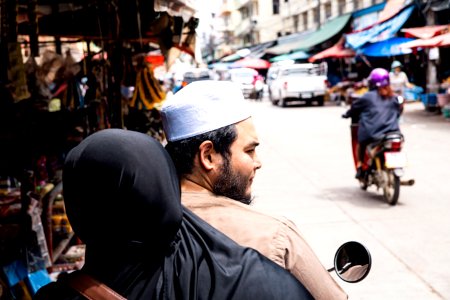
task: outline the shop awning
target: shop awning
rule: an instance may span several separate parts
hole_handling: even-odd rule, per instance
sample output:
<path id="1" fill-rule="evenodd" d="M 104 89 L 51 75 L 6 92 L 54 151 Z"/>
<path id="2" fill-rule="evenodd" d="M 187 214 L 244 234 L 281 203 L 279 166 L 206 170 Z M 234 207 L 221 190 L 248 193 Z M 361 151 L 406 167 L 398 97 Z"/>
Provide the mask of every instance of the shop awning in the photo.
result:
<path id="1" fill-rule="evenodd" d="M 290 39 L 289 40 L 281 38 L 278 40 L 278 44 L 277 46 L 266 49 L 266 53 L 273 54 L 277 55 L 286 54 L 296 51 L 306 51 L 315 46 L 322 43 L 327 41 L 332 38 L 338 34 L 345 28 L 349 21 L 352 16 L 351 14 L 345 14 L 334 19 L 322 25 L 322 26 L 319 30 L 311 32 L 311 31 L 301 34 L 297 34 Z"/>
<path id="2" fill-rule="evenodd" d="M 344 48 L 344 38 L 341 38 L 335 45 L 325 50 L 314 55 L 307 60 L 310 62 L 314 62 L 321 59 L 330 58 L 339 58 L 354 57 L 356 54 L 354 50 L 349 48 Z"/>
<path id="3" fill-rule="evenodd" d="M 383 22 L 393 17 L 399 13 L 408 1 L 402 0 L 388 0 L 386 3 L 384 10 L 380 13 L 379 17 L 378 22 L 379 23 Z"/>
<path id="4" fill-rule="evenodd" d="M 267 69 L 269 68 L 271 64 L 267 61 L 262 59 L 246 57 L 231 64 L 229 68 L 243 68 L 262 69 Z"/>
<path id="5" fill-rule="evenodd" d="M 274 46 L 276 43 L 276 41 L 268 41 L 270 42 L 266 42 L 252 46 L 249 48 L 251 52 L 251 53 L 249 56 L 257 58 L 260 58 L 265 55 L 265 50 L 270 47 Z"/>
<path id="6" fill-rule="evenodd" d="M 359 32 L 348 34 L 346 36 L 346 45 L 354 49 L 358 49 L 370 42 L 375 42 L 387 39 L 393 37 L 400 29 L 403 25 L 408 19 L 415 7 L 411 5 L 404 9 L 398 14 L 390 19 L 384 22 L 375 25 L 365 30 Z"/>
<path id="7" fill-rule="evenodd" d="M 220 59 L 221 62 L 233 62 L 237 60 L 241 59 L 247 56 L 251 53 L 251 50 L 247 48 L 244 48 L 237 51 L 236 52 L 236 53 L 231 54 Z"/>
<path id="8" fill-rule="evenodd" d="M 400 37 L 394 37 L 389 39 L 375 43 L 369 44 L 360 49 L 360 53 L 367 56 L 378 57 L 387 57 L 401 55 L 408 54 L 412 52 L 412 50 L 408 48 L 401 47 L 401 45 L 414 40 L 415 39 Z"/>
<path id="9" fill-rule="evenodd" d="M 410 28 L 406 28 L 401 30 L 401 32 L 404 32 L 406 37 L 414 37 L 424 39 L 428 39 L 438 35 L 446 32 L 450 30 L 450 25 L 432 25 L 434 26 L 429 26 Z"/>
<path id="10" fill-rule="evenodd" d="M 386 1 L 381 3 L 377 4 L 356 11 L 352 13 L 353 20 L 352 21 L 352 27 L 353 31 L 357 31 L 362 30 L 371 26 L 376 23 L 378 23 L 380 11 L 383 11 L 386 5 Z"/>
<path id="11" fill-rule="evenodd" d="M 217 62 L 209 65 L 208 66 L 209 69 L 222 70 L 227 70 L 231 68 L 232 67 L 230 67 L 232 63 Z"/>
<path id="12" fill-rule="evenodd" d="M 350 14 L 345 14 L 334 19 L 322 25 L 320 29 L 312 33 L 305 38 L 298 42 L 296 50 L 301 50 L 306 51 L 315 46 L 329 40 L 341 32 L 346 26 L 349 22 L 352 15 Z"/>
<path id="13" fill-rule="evenodd" d="M 272 58 L 271 57 L 270 62 L 276 62 L 286 60 L 292 60 L 307 59 L 310 55 L 303 51 L 295 51 L 295 52 L 287 54 L 280 55 Z"/>
<path id="14" fill-rule="evenodd" d="M 291 34 L 286 36 L 281 37 L 277 39 L 277 45 L 269 48 L 265 49 L 265 53 L 275 55 L 280 55 L 292 52 L 297 46 L 299 42 L 313 32 L 311 31 L 306 31 L 304 32 Z"/>
<path id="15" fill-rule="evenodd" d="M 58 10 L 54 11 L 50 4 L 37 5 L 36 9 L 38 17 L 36 34 L 40 36 L 51 36 L 63 38 L 73 38 L 84 40 L 110 42 L 119 38 L 130 43 L 146 43 L 151 42 L 159 44 L 161 50 L 166 57 L 169 48 L 177 48 L 194 56 L 196 36 L 195 29 L 199 20 L 193 17 L 196 12 L 192 1 L 187 0 L 171 1 L 166 0 L 133 2 L 121 1 L 114 2 L 103 1 L 103 5 L 96 5 L 87 1 L 78 1 L 69 0 L 65 1 L 37 1 L 48 3 L 66 2 L 57 4 Z M 18 34 L 29 35 L 31 24 L 28 20 L 27 12 L 20 8 L 18 14 L 19 23 L 17 27 Z"/>
<path id="16" fill-rule="evenodd" d="M 446 34 L 439 35 L 429 39 L 417 39 L 407 43 L 403 44 L 402 47 L 407 48 L 424 48 L 445 47 L 449 47 L 450 45 L 450 33 L 444 33 Z"/>

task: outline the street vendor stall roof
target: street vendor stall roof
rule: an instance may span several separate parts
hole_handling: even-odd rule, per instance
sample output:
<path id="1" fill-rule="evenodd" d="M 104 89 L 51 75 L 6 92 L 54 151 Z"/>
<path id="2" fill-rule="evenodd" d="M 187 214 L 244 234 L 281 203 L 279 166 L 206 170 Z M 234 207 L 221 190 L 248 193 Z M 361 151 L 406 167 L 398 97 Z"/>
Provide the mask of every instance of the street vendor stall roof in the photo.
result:
<path id="1" fill-rule="evenodd" d="M 301 50 L 306 51 L 315 46 L 322 43 L 327 41 L 335 36 L 341 32 L 349 23 L 352 14 L 348 13 L 350 14 L 345 14 L 329 21 L 327 23 L 323 24 L 321 28 L 315 31 L 304 33 L 302 36 L 298 35 L 296 39 L 287 43 L 283 43 L 276 46 L 267 49 L 266 52 L 272 54 L 279 55 Z"/>
<path id="2" fill-rule="evenodd" d="M 29 20 L 28 1 L 19 0 L 19 5 L 18 18 L 18 34 L 29 34 L 32 22 L 36 21 L 39 35 L 76 38 L 87 40 L 115 41 L 119 39 L 131 42 L 154 42 L 159 44 L 162 51 L 174 46 L 194 56 L 195 32 L 196 25 L 193 21 L 195 9 L 190 1 L 171 1 L 167 0 L 130 2 L 125 0 L 120 0 L 113 2 L 106 0 L 93 1 L 83 0 L 63 0 L 58 2 L 46 0 L 37 1 L 35 12 L 36 20 Z M 174 41 L 181 38 L 180 43 Z M 193 37 L 185 38 L 194 35 Z"/>
<path id="3" fill-rule="evenodd" d="M 414 40 L 414 39 L 402 37 L 395 37 L 382 41 L 369 44 L 360 49 L 359 53 L 367 56 L 376 57 L 389 57 L 401 55 L 410 54 L 413 50 L 406 48 L 400 46 L 403 44 L 409 42 Z"/>
<path id="4" fill-rule="evenodd" d="M 431 38 L 440 34 L 450 31 L 450 24 L 446 24 L 448 25 L 435 25 L 419 27 L 409 28 L 405 28 L 400 31 L 404 32 L 406 37 L 410 36 L 423 39 Z"/>
<path id="5" fill-rule="evenodd" d="M 338 17 L 323 24 L 321 28 L 307 36 L 306 38 L 301 40 L 297 45 L 296 50 L 302 50 L 306 51 L 315 46 L 329 40 L 340 33 L 349 23 L 352 14 L 349 13 Z"/>
<path id="6" fill-rule="evenodd" d="M 293 51 L 297 46 L 298 43 L 312 32 L 313 31 L 303 31 L 305 32 L 291 34 L 289 35 L 283 36 L 277 39 L 277 45 L 266 49 L 265 50 L 266 53 L 274 55 L 279 55 L 289 53 Z"/>
<path id="7" fill-rule="evenodd" d="M 297 51 L 287 54 L 285 54 L 274 57 L 270 59 L 270 62 L 276 62 L 286 60 L 294 60 L 307 59 L 310 55 L 304 51 L 303 51 L 299 50 L 301 51 Z"/>
<path id="8" fill-rule="evenodd" d="M 356 53 L 353 49 L 348 48 L 344 48 L 344 43 L 345 41 L 343 37 L 335 44 L 335 45 L 323 51 L 316 54 L 308 59 L 309 62 L 314 62 L 317 60 L 328 58 L 342 58 L 353 57 L 357 54 Z"/>
<path id="9" fill-rule="evenodd" d="M 346 46 L 354 49 L 358 49 L 370 42 L 374 42 L 382 40 L 387 39 L 394 36 L 400 29 L 410 16 L 414 9 L 414 5 L 411 5 L 406 7 L 396 15 L 390 19 L 381 23 L 376 24 L 368 29 L 346 35 Z"/>
<path id="10" fill-rule="evenodd" d="M 424 48 L 445 47 L 450 47 L 450 32 L 448 33 L 442 34 L 429 39 L 417 39 L 407 43 L 403 44 L 402 47 L 407 48 Z"/>

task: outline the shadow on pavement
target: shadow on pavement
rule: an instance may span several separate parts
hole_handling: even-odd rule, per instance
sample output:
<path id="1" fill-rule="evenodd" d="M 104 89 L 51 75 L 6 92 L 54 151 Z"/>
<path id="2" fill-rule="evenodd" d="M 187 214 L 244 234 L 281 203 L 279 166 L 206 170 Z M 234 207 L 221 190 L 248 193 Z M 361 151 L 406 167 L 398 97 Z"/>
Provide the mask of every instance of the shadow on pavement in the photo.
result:
<path id="1" fill-rule="evenodd" d="M 349 187 L 345 187 L 329 188 L 324 190 L 328 197 L 327 198 L 333 201 L 344 202 L 350 203 L 356 206 L 371 208 L 371 207 L 375 207 L 379 208 L 383 206 L 387 208 L 392 207 L 386 201 L 383 197 L 382 192 L 377 190 L 373 187 L 369 187 L 367 191 L 361 190 L 355 181 L 355 186 Z M 401 206 L 401 195 L 399 201 L 396 206 Z"/>

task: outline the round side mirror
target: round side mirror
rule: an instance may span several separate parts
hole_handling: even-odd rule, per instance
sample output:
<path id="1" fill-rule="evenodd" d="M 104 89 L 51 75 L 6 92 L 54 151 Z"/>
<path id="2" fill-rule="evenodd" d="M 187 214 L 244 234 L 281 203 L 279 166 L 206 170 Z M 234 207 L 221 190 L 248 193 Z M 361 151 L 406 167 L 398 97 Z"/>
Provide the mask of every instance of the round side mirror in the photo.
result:
<path id="1" fill-rule="evenodd" d="M 338 276 L 343 280 L 347 282 L 353 283 L 358 282 L 364 279 L 368 274 L 370 270 L 372 262 L 370 253 L 365 246 L 359 243 L 354 241 L 350 241 L 342 245 L 337 251 L 335 255 L 334 264 L 334 268 Z"/>

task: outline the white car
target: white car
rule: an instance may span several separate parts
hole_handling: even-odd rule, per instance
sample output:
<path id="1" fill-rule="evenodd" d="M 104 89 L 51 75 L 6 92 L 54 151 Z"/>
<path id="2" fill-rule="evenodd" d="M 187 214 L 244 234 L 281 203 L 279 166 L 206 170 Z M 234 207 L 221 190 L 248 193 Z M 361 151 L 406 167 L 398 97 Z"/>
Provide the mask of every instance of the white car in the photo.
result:
<path id="1" fill-rule="evenodd" d="M 325 75 L 321 75 L 319 65 L 307 63 L 305 64 L 293 64 L 279 67 L 276 73 L 272 73 L 269 88 L 269 96 L 272 103 L 284 107 L 288 101 L 304 101 L 308 104 L 311 104 L 315 100 L 319 106 L 323 106 L 324 102 L 324 98 L 327 88 L 327 78 Z"/>

